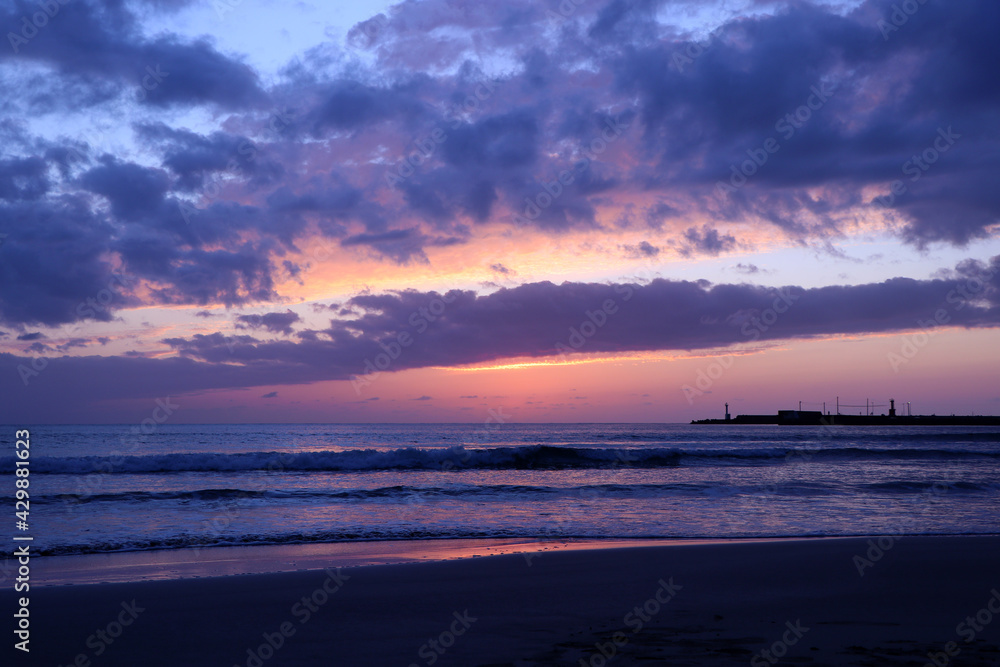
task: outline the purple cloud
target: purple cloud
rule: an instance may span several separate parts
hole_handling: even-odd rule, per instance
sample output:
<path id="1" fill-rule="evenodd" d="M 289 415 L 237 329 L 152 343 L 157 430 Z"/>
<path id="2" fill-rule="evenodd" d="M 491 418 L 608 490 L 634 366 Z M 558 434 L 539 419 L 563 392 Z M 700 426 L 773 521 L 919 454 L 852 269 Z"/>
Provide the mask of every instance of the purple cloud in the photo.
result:
<path id="1" fill-rule="evenodd" d="M 288 309 L 284 312 L 274 312 L 261 315 L 254 314 L 248 315 L 238 315 L 236 318 L 237 323 L 237 328 L 265 329 L 274 333 L 282 333 L 289 336 L 293 331 L 292 324 L 301 321 L 299 315 Z"/>
<path id="2" fill-rule="evenodd" d="M 475 363 L 520 356 L 539 357 L 565 353 L 707 349 L 751 342 L 845 334 L 892 332 L 944 325 L 972 328 L 1000 326 L 1000 255 L 986 264 L 970 261 L 959 264 L 948 278 L 921 280 L 897 278 L 878 283 L 846 286 L 772 288 L 743 284 L 656 280 L 647 284 L 531 283 L 485 295 L 459 291 L 443 294 L 410 290 L 380 295 L 357 296 L 349 302 L 363 314 L 350 320 L 332 320 L 330 328 L 309 339 L 260 341 L 248 335 L 226 337 L 219 333 L 164 340 L 181 355 L 166 359 L 123 357 L 64 357 L 51 359 L 45 371 L 25 388 L 16 373 L 0 374 L 0 385 L 12 408 L 32 415 L 43 409 L 36 399 L 43 391 L 46 405 L 59 406 L 61 416 L 82 415 L 90 401 L 184 393 L 201 390 L 304 383 L 364 377 L 367 366 L 408 334 L 411 343 L 398 349 L 385 371 Z M 11 368 L 30 363 L 30 359 L 3 354 L 0 363 Z"/>

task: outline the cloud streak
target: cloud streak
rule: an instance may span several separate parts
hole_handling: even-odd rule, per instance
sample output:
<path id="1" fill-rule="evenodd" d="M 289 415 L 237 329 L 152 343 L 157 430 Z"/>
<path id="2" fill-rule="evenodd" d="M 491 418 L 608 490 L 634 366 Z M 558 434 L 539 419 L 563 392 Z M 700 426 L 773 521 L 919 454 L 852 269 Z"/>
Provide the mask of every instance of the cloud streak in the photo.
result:
<path id="1" fill-rule="evenodd" d="M 11 373 L 0 375 L 0 382 L 15 408 L 29 409 L 32 392 L 43 391 L 50 401 L 72 414 L 87 402 L 219 389 L 357 379 L 365 374 L 364 362 L 387 352 L 403 332 L 412 336 L 412 344 L 398 348 L 387 371 L 481 363 L 515 357 L 554 357 L 575 332 L 587 338 L 585 353 L 706 350 L 753 342 L 895 332 L 942 325 L 935 314 L 939 309 L 948 312 L 947 327 L 1000 327 L 1000 255 L 989 263 L 963 262 L 945 277 L 923 281 L 901 278 L 863 285 L 808 288 L 793 286 L 769 287 L 655 279 L 647 284 L 531 283 L 482 295 L 460 290 L 442 294 L 412 290 L 356 297 L 349 302 L 358 317 L 331 320 L 330 328 L 291 340 L 259 340 L 249 336 L 226 337 L 219 333 L 164 340 L 180 356 L 164 359 L 112 357 L 64 357 L 52 359 L 43 373 L 31 378 L 27 387 Z M 427 305 L 439 298 L 448 306 L 429 320 Z M 30 363 L 30 359 L 4 355 L 0 362 L 11 367 Z M 583 322 L 597 323 L 590 335 Z"/>

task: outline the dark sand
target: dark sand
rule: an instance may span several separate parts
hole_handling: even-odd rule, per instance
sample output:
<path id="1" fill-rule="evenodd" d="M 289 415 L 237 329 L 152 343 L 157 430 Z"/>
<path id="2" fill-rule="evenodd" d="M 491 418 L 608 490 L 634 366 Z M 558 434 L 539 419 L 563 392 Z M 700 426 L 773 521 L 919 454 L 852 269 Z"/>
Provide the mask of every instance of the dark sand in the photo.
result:
<path id="1" fill-rule="evenodd" d="M 373 665 L 746 665 L 774 665 L 760 651 L 773 649 L 783 664 L 846 665 L 925 665 L 933 653 L 938 665 L 1000 665 L 1000 537 L 907 537 L 895 540 L 883 537 L 884 552 L 872 550 L 873 562 L 860 577 L 854 556 L 865 557 L 870 548 L 867 538 L 804 540 L 586 550 L 558 550 L 447 561 L 345 568 L 329 574 L 321 570 L 112 584 L 37 587 L 31 589 L 31 657 L 7 648 L 4 664 L 19 665 L 210 665 L 220 666 Z M 4 610 L 16 609 L 9 585 L 0 595 Z M 6 611 L 8 641 L 13 643 L 11 611 Z"/>

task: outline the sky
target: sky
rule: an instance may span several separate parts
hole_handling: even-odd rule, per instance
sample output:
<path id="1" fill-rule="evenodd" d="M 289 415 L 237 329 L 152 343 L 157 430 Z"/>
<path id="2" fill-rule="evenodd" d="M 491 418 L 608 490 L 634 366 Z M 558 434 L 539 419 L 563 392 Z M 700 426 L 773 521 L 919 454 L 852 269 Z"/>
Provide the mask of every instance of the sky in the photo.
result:
<path id="1" fill-rule="evenodd" d="M 0 286 L 0 423 L 392 422 L 679 422 L 722 415 L 802 408 L 886 411 L 890 397 L 920 414 L 1000 414 L 1000 131 L 999 4 L 972 0 L 563 0 L 351 2 L 260 0 L 76 0 L 48 4 L 6 0 L 0 8 Z"/>

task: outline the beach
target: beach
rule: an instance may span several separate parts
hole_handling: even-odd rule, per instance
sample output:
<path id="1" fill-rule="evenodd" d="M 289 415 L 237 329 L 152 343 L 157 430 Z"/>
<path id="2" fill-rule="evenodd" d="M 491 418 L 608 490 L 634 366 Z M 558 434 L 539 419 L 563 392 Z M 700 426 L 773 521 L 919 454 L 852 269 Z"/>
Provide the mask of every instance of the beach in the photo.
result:
<path id="1" fill-rule="evenodd" d="M 8 49 L 0 57 L 0 490 L 1 667 L 615 667 L 629 665 L 1000 667 L 1000 69 L 1000 0 L 369 1 L 9 0 L 0 4 Z"/>
<path id="2" fill-rule="evenodd" d="M 501 555 L 348 567 L 308 561 L 308 570 L 104 584 L 32 586 L 30 593 L 30 655 L 8 649 L 16 665 L 352 665 L 669 665 L 798 664 L 835 665 L 995 665 L 1000 657 L 1000 536 L 940 537 L 898 537 L 798 539 L 589 549 L 552 548 Z M 15 608 L 15 594 L 8 588 L 1 593 L 5 610 Z"/>

